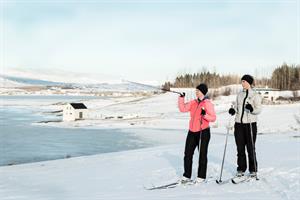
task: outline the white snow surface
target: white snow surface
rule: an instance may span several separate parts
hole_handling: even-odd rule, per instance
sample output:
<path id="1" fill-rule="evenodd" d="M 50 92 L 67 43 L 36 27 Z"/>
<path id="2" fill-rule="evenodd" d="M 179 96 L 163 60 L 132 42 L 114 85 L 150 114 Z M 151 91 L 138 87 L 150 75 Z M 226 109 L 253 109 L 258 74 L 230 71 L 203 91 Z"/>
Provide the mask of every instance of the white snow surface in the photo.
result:
<path id="1" fill-rule="evenodd" d="M 177 94 L 167 93 L 146 98 L 117 98 L 111 101 L 98 99 L 84 102 L 90 110 L 90 119 L 81 121 L 56 123 L 49 124 L 53 126 L 76 128 L 120 128 L 134 133 L 140 137 L 158 144 L 156 147 L 59 160 L 10 166 L 0 167 L 0 200 L 55 200 L 80 200 L 119 199 L 168 199 L 172 200 L 191 199 L 300 199 L 300 124 L 297 120 L 300 115 L 300 104 L 273 105 L 263 106 L 263 110 L 259 117 L 258 128 L 258 135 L 256 147 L 260 181 L 255 180 L 237 185 L 229 183 L 222 185 L 217 185 L 215 181 L 219 176 L 224 146 L 226 129 L 229 118 L 227 111 L 235 97 L 234 95 L 221 98 L 213 101 L 217 114 L 217 121 L 211 125 L 211 140 L 209 146 L 208 160 L 207 183 L 190 186 L 181 186 L 172 189 L 151 191 L 144 189 L 153 185 L 161 185 L 176 181 L 183 175 L 183 160 L 185 139 L 188 129 L 189 113 L 179 113 L 177 105 Z M 228 141 L 227 151 L 222 180 L 227 180 L 235 174 L 236 168 L 236 147 L 231 129 Z M 193 168 L 193 178 L 195 178 L 198 158 L 198 154 L 195 150 Z M 44 104 L 44 109 L 60 109 L 62 105 Z M 38 102 L 28 103 L 27 106 L 37 107 L 41 106 Z M 113 119 L 103 119 L 110 115 Z M 118 115 L 124 118 L 118 119 Z"/>
<path id="2" fill-rule="evenodd" d="M 189 113 L 180 113 L 178 109 L 178 102 L 176 94 L 166 93 L 165 94 L 155 95 L 151 97 L 130 97 L 103 99 L 83 101 L 89 109 L 89 116 L 87 120 L 72 122 L 52 123 L 46 124 L 52 126 L 65 127 L 105 128 L 113 127 L 116 128 L 130 128 L 128 127 L 142 128 L 179 129 L 188 129 L 189 117 Z M 291 131 L 300 131 L 300 126 L 297 122 L 297 116 L 300 112 L 300 103 L 296 103 L 294 104 L 272 105 L 264 105 L 262 113 L 258 117 L 258 132 L 264 134 Z M 224 132 L 224 127 L 228 124 L 229 116 L 227 112 L 234 100 L 235 102 L 236 95 L 232 95 L 230 96 L 222 96 L 213 101 L 217 115 L 217 119 L 215 123 L 211 123 L 211 127 L 220 132 Z M 192 100 L 194 95 L 186 96 L 186 101 Z M 4 103 L 9 105 L 9 101 Z M 107 117 L 112 119 L 104 119 Z M 61 109 L 63 107 L 57 107 Z M 121 119 L 117 117 L 123 117 Z"/>

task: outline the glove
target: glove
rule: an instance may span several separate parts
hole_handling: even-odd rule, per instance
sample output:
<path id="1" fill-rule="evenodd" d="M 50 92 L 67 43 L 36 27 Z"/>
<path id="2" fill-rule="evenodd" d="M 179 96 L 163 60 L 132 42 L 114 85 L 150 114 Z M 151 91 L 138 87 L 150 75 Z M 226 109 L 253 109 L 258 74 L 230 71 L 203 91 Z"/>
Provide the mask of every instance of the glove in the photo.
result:
<path id="1" fill-rule="evenodd" d="M 251 112 L 252 113 L 253 112 L 253 108 L 251 104 L 247 103 L 245 107 L 245 108 Z"/>
<path id="2" fill-rule="evenodd" d="M 180 94 L 180 97 L 185 97 L 185 92 L 184 92 Z"/>
<path id="3" fill-rule="evenodd" d="M 206 115 L 206 112 L 204 108 L 202 108 L 201 113 L 202 116 Z"/>
<path id="4" fill-rule="evenodd" d="M 230 108 L 228 112 L 229 114 L 233 116 L 236 112 L 233 108 Z"/>

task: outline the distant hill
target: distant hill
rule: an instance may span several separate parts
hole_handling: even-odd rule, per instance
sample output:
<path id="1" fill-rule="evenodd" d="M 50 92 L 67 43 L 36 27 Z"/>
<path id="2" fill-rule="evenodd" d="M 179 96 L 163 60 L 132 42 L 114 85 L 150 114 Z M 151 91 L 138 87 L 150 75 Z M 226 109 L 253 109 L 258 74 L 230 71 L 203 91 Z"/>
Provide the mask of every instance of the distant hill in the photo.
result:
<path id="1" fill-rule="evenodd" d="M 30 86 L 41 86 L 58 87 L 72 89 L 72 88 L 83 89 L 94 89 L 98 91 L 150 91 L 155 90 L 155 88 L 147 87 L 140 85 L 128 82 L 124 82 L 121 78 L 119 79 L 109 76 L 104 76 L 106 75 L 96 74 L 78 73 L 62 71 L 51 71 L 27 70 L 23 70 L 9 69 L 11 70 L 6 70 L 4 74 L 0 74 L 0 88 L 16 88 Z"/>

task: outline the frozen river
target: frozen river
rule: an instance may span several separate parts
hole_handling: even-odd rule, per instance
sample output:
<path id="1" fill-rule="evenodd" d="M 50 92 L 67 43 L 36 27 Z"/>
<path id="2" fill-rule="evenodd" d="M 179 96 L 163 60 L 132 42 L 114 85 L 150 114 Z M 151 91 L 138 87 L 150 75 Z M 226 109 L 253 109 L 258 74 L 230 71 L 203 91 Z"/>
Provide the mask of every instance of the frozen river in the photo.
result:
<path id="1" fill-rule="evenodd" d="M 34 125 L 32 123 L 44 120 L 60 119 L 61 117 L 43 114 L 35 108 L 18 106 L 1 106 L 0 111 L 0 165 L 6 165 L 17 164 L 41 161 L 59 159 L 86 155 L 90 155 L 135 149 L 151 146 L 150 144 L 133 134 L 119 129 L 98 129 L 62 128 Z M 25 98 L 27 102 L 31 97 L 33 101 L 47 101 L 54 103 L 58 101 L 65 101 L 70 100 L 75 101 L 84 98 L 93 98 L 91 97 L 64 97 L 60 96 L 56 97 L 44 97 L 38 96 L 28 97 L 13 97 L 1 97 L 3 101 L 21 101 Z"/>

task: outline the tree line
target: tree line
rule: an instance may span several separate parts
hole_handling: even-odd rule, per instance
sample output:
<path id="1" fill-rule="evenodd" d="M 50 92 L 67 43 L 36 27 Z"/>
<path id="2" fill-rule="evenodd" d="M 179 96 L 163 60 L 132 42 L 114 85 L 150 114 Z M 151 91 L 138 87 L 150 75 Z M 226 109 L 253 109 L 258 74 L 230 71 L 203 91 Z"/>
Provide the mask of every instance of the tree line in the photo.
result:
<path id="1" fill-rule="evenodd" d="M 288 66 L 285 62 L 282 66 L 278 67 L 273 71 L 271 79 L 271 85 L 274 89 L 275 88 L 282 90 L 299 90 L 300 88 L 300 67 L 299 65 L 297 66 L 294 65 Z"/>
<path id="2" fill-rule="evenodd" d="M 167 82 L 162 86 L 165 88 L 175 87 L 177 88 L 192 87 L 196 87 L 200 83 L 205 83 L 211 88 L 217 88 L 223 86 L 234 84 L 240 84 L 240 76 L 232 74 L 230 75 L 221 75 L 215 72 L 211 72 L 205 69 L 200 72 L 191 74 L 187 73 L 179 75 L 175 78 L 174 82 Z M 274 69 L 270 78 L 258 78 L 254 77 L 255 81 L 254 85 L 257 87 L 266 87 L 266 86 L 282 90 L 300 90 L 300 65 L 290 65 L 290 66 L 285 63 L 281 65 Z"/>

